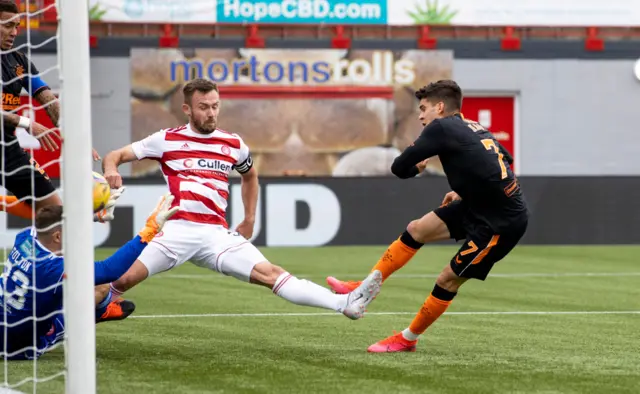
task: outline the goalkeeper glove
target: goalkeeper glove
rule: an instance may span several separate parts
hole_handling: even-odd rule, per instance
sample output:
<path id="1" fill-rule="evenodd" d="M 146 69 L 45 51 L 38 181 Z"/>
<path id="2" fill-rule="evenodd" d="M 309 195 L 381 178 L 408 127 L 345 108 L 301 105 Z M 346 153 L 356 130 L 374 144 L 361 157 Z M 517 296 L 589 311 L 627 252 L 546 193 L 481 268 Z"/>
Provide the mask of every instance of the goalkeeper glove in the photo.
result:
<path id="1" fill-rule="evenodd" d="M 103 209 L 95 213 L 94 212 L 93 221 L 96 222 L 105 223 L 114 219 L 114 211 L 117 199 L 120 197 L 125 190 L 125 187 L 121 187 L 117 189 L 111 189 L 110 197 L 107 203 Z"/>
<path id="2" fill-rule="evenodd" d="M 168 193 L 161 197 L 158 203 L 153 211 L 147 219 L 145 226 L 138 234 L 144 243 L 148 243 L 154 238 L 156 234 L 160 232 L 167 220 L 179 210 L 178 206 L 171 208 L 171 206 L 174 200 L 174 196 Z"/>

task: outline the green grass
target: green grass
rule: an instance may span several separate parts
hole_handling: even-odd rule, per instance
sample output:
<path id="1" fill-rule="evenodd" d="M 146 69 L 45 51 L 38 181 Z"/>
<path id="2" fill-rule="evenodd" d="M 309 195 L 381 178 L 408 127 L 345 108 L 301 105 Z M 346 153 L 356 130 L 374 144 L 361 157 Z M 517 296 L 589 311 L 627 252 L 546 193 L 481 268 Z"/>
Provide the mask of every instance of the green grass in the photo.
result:
<path id="1" fill-rule="evenodd" d="M 366 346 L 407 326 L 433 286 L 434 277 L 457 249 L 450 247 L 425 247 L 408 266 L 386 282 L 382 293 L 370 307 L 369 312 L 407 312 L 399 315 L 370 315 L 354 322 L 340 315 L 141 317 L 156 315 L 255 313 L 313 313 L 325 311 L 294 306 L 260 288 L 187 264 L 175 270 L 150 279 L 126 294 L 138 306 L 133 319 L 97 325 L 98 393 L 423 393 L 637 393 L 640 385 L 640 314 L 446 314 L 426 332 L 415 353 L 389 354 L 366 354 Z M 525 311 L 640 311 L 640 247 L 537 247 L 521 246 L 496 267 L 486 282 L 471 281 L 464 285 L 448 312 Z M 363 277 L 385 248 L 381 247 L 340 247 L 308 249 L 264 249 L 265 255 L 293 273 L 323 284 L 327 274 L 352 279 Z M 36 365 L 40 377 L 56 373 L 64 367 L 63 350 L 59 349 L 45 355 Z M 33 375 L 33 362 L 10 363 L 8 377 L 10 384 Z M 64 393 L 62 377 L 37 385 L 37 393 Z M 32 393 L 32 384 L 25 384 L 19 389 Z M 523 276 L 531 273 L 560 275 L 556 276 Z M 582 273 L 614 274 L 586 276 Z"/>

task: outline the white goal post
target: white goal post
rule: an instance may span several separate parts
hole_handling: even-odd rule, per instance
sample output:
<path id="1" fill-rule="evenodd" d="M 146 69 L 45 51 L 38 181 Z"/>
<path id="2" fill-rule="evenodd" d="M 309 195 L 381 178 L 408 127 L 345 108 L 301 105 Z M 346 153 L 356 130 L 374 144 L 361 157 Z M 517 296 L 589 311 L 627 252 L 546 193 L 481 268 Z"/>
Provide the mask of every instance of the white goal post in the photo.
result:
<path id="1" fill-rule="evenodd" d="M 61 88 L 60 92 L 61 116 L 60 128 L 64 139 L 62 146 L 62 186 L 64 206 L 64 218 L 63 229 L 66 279 L 64 286 L 64 299 L 66 342 L 66 363 L 67 369 L 66 394 L 92 394 L 96 392 L 94 275 L 93 220 L 92 209 L 91 112 L 91 95 L 88 0 L 57 0 L 58 20 L 58 56 L 60 63 Z"/>

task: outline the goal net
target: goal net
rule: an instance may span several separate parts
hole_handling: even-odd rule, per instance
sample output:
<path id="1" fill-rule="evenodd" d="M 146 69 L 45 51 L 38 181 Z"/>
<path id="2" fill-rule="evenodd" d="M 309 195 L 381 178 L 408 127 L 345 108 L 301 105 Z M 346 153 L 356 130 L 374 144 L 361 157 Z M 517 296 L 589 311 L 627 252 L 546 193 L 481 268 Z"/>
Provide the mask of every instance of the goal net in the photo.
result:
<path id="1" fill-rule="evenodd" d="M 29 0 L 17 0 L 18 14 L 2 12 L 1 31 L 2 82 L 0 86 L 3 101 L 0 144 L 0 175 L 3 199 L 6 212 L 0 212 L 0 244 L 4 251 L 1 296 L 0 323 L 4 377 L 0 385 L 0 393 L 96 393 L 93 249 L 90 74 L 89 61 L 88 5 L 86 0 L 59 0 L 52 2 Z M 52 195 L 58 195 L 63 203 L 62 231 L 61 253 L 64 257 L 64 274 L 52 283 L 46 280 L 49 256 L 40 242 L 21 241 L 33 239 L 36 207 L 50 204 Z M 32 27 L 44 13 L 58 13 L 56 33 L 48 34 L 34 31 Z M 38 49 L 47 46 L 57 47 L 55 62 L 39 62 Z M 42 82 L 51 87 L 58 99 L 42 103 L 38 94 L 42 89 Z M 40 185 L 43 172 L 48 173 L 56 190 L 43 196 Z M 47 300 L 51 294 L 63 297 L 62 307 L 51 308 Z M 48 145 L 45 135 L 52 137 L 59 147 Z M 28 154 L 26 163 L 17 159 L 23 150 Z M 42 328 L 50 325 L 51 329 L 42 337 Z M 38 159 L 38 163 L 29 161 L 28 157 Z M 59 132 L 64 142 L 54 136 Z"/>

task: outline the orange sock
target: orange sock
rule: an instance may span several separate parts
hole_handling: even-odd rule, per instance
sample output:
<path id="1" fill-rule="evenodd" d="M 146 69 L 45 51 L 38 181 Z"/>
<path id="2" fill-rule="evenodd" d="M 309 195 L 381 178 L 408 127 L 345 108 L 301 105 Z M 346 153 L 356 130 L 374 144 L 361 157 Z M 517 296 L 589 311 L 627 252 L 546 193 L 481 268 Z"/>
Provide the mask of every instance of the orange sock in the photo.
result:
<path id="1" fill-rule="evenodd" d="M 397 240 L 393 242 L 373 268 L 372 271 L 379 270 L 382 274 L 383 281 L 387 279 L 391 274 L 404 266 L 417 252 L 423 244 L 417 242 L 405 231 Z"/>
<path id="2" fill-rule="evenodd" d="M 449 306 L 457 293 L 453 293 L 443 289 L 436 285 L 418 313 L 414 318 L 409 327 L 412 334 L 419 335 L 425 332 L 427 328 L 443 314 Z"/>
<path id="3" fill-rule="evenodd" d="M 17 197 L 13 196 L 0 196 L 0 210 L 5 211 L 10 214 L 26 219 L 32 220 L 34 215 L 33 214 L 33 210 L 31 205 L 24 202 L 18 202 Z"/>

